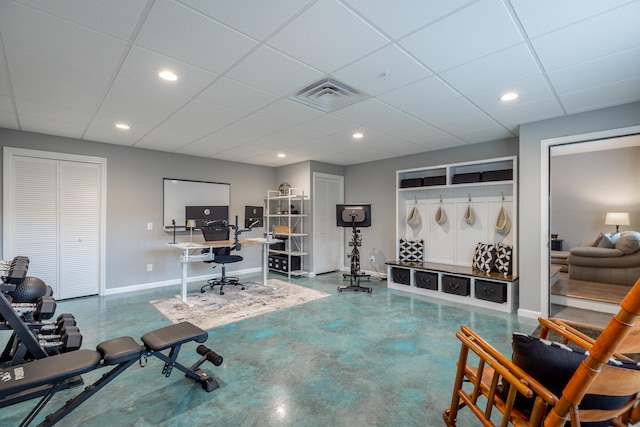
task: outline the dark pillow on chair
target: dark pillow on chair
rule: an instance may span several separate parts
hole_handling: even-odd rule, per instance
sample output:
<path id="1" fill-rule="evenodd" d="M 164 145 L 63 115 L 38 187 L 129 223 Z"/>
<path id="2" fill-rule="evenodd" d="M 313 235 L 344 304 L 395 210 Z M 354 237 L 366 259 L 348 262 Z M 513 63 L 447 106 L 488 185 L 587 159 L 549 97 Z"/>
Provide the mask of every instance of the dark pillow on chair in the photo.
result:
<path id="1" fill-rule="evenodd" d="M 549 341 L 519 333 L 514 333 L 512 343 L 513 352 L 512 361 L 556 395 L 561 396 L 562 391 L 581 362 L 589 355 L 581 350 L 572 349 L 562 344 Z M 628 400 L 629 396 L 612 396 L 592 395 L 586 394 L 579 407 L 583 409 L 614 409 L 620 407 Z M 517 409 L 524 411 L 530 410 L 533 404 L 533 399 L 527 399 L 519 394 L 515 404 Z M 640 369 L 637 363 L 624 362 L 612 359 L 608 364 L 633 369 Z M 581 424 L 586 427 L 609 427 L 609 421 Z M 509 389 L 505 388 L 504 397 Z"/>
<path id="2" fill-rule="evenodd" d="M 488 273 L 494 269 L 495 259 L 495 246 L 492 244 L 478 243 L 475 248 L 473 257 L 472 262 L 472 268 L 478 270 Z"/>
<path id="3" fill-rule="evenodd" d="M 512 246 L 507 245 L 502 243 L 495 243 L 495 262 L 494 269 L 499 273 L 505 275 L 512 275 Z"/>
<path id="4" fill-rule="evenodd" d="M 423 262 L 423 240 L 410 240 L 402 238 L 400 240 L 400 246 L 399 261 L 410 262 Z"/>

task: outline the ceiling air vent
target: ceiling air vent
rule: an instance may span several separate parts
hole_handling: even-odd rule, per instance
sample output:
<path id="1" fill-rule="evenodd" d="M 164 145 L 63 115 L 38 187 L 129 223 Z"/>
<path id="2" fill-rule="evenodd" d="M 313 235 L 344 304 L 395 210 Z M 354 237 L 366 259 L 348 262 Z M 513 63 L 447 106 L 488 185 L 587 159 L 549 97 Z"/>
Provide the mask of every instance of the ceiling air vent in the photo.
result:
<path id="1" fill-rule="evenodd" d="M 330 78 L 325 78 L 306 87 L 295 94 L 291 99 L 316 109 L 326 112 L 331 112 L 365 99 L 369 97 L 345 84 Z"/>

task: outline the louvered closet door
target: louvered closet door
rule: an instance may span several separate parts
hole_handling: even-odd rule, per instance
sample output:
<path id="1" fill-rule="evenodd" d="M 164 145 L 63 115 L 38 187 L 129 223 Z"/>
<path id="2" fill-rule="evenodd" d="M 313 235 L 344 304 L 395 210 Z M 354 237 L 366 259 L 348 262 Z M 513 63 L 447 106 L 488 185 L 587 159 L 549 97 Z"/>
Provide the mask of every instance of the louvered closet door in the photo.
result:
<path id="1" fill-rule="evenodd" d="M 60 258 L 60 299 L 99 294 L 99 172 L 97 164 L 61 161 L 59 166 L 60 188 L 59 194 Z"/>
<path id="2" fill-rule="evenodd" d="M 13 167 L 14 202 L 12 218 L 13 246 L 11 253 L 30 257 L 29 275 L 40 278 L 53 288 L 55 298 L 62 299 L 95 294 L 99 294 L 100 202 L 100 181 L 99 164 L 15 156 Z"/>
<path id="3" fill-rule="evenodd" d="M 12 256 L 28 256 L 30 260 L 28 275 L 40 278 L 54 289 L 54 295 L 57 299 L 58 283 L 58 179 L 58 161 L 54 160 L 25 157 L 14 157 L 12 182 L 13 204 L 3 209 L 13 209 L 11 229 L 5 229 L 3 233 L 12 233 L 13 248 L 11 252 Z"/>

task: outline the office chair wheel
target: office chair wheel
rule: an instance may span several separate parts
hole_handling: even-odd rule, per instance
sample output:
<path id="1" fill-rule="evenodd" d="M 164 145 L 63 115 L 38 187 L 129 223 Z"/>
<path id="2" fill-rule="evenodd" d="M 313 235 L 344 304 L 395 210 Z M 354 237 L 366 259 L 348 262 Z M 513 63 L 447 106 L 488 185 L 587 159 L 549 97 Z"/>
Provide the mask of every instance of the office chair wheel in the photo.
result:
<path id="1" fill-rule="evenodd" d="M 204 289 L 200 289 L 200 293 L 205 293 L 205 290 Z"/>
<path id="2" fill-rule="evenodd" d="M 222 295 L 224 295 L 224 292 L 221 290 L 219 294 Z"/>

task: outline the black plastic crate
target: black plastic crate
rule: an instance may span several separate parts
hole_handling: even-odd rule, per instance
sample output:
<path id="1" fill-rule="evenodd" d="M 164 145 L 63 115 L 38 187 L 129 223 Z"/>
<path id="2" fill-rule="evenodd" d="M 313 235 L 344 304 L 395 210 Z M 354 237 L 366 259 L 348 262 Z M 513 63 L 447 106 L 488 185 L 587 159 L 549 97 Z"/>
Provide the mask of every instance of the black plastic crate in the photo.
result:
<path id="1" fill-rule="evenodd" d="M 472 173 L 461 173 L 453 175 L 452 182 L 454 184 L 468 183 L 472 183 L 481 182 L 482 178 L 482 172 L 474 172 Z"/>
<path id="2" fill-rule="evenodd" d="M 442 291 L 446 293 L 459 295 L 464 296 L 470 296 L 470 278 L 466 277 L 453 276 L 447 275 L 442 275 Z"/>
<path id="3" fill-rule="evenodd" d="M 506 283 L 497 282 L 482 280 L 475 280 L 475 298 L 498 303 L 505 303 L 507 300 L 507 287 Z"/>
<path id="4" fill-rule="evenodd" d="M 513 169 L 504 169 L 501 170 L 486 171 L 482 173 L 482 181 L 486 182 L 497 181 L 507 181 L 513 179 Z"/>
<path id="5" fill-rule="evenodd" d="M 416 287 L 424 289 L 434 290 L 438 290 L 438 274 L 436 273 L 421 271 L 415 271 L 414 276 L 414 282 Z"/>
<path id="6" fill-rule="evenodd" d="M 410 179 L 402 179 L 400 182 L 400 188 L 404 188 L 419 187 L 423 185 L 423 179 L 421 178 L 412 178 Z"/>
<path id="7" fill-rule="evenodd" d="M 406 285 L 410 285 L 410 271 L 409 269 L 399 268 L 392 268 L 391 271 L 392 278 L 394 283 Z"/>
<path id="8" fill-rule="evenodd" d="M 292 271 L 301 270 L 301 256 L 291 256 L 291 262 L 289 265 L 289 256 L 282 254 L 270 254 L 268 257 L 268 265 L 269 269 L 280 272 L 288 273 L 290 270 Z"/>

